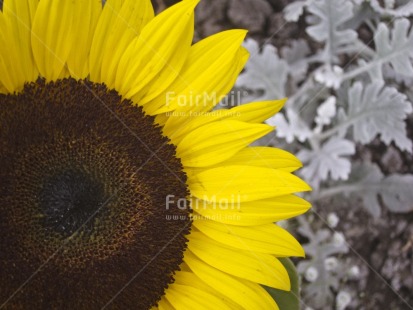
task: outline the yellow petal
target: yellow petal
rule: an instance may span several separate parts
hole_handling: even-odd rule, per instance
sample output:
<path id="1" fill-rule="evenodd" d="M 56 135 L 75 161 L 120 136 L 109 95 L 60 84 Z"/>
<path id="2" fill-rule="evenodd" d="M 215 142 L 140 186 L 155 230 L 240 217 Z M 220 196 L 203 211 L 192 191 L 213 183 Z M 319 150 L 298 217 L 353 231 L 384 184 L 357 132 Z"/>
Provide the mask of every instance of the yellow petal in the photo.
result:
<path id="1" fill-rule="evenodd" d="M 284 99 L 267 101 L 255 102 L 241 105 L 232 109 L 230 114 L 227 116 L 224 117 L 229 117 L 233 119 L 257 123 L 261 123 L 269 118 L 279 112 L 284 105 L 287 99 L 285 97 Z"/>
<path id="2" fill-rule="evenodd" d="M 218 33 L 200 41 L 191 47 L 186 61 L 179 75 L 169 88 L 171 91 L 161 95 L 153 100 L 144 107 L 149 114 L 162 113 L 163 108 L 167 111 L 176 109 L 179 105 L 184 104 L 192 100 L 198 95 L 203 95 L 202 100 L 207 100 L 218 94 L 212 94 L 211 91 L 217 91 L 215 86 L 217 74 L 222 71 L 227 73 L 233 64 L 236 55 L 246 34 L 245 30 L 231 30 Z M 185 97 L 191 94 L 191 98 Z M 206 103 L 203 101 L 198 104 Z M 187 102 L 180 102 L 184 100 Z"/>
<path id="3" fill-rule="evenodd" d="M 199 0 L 182 1 L 166 10 L 157 16 L 145 26 L 140 35 L 124 52 L 119 64 L 115 82 L 116 88 L 124 97 L 129 98 L 134 97 L 135 102 L 139 103 L 139 98 L 142 98 L 148 90 L 147 85 L 155 78 L 162 82 L 157 82 L 160 89 L 159 91 L 163 91 L 175 78 L 179 73 L 189 51 L 192 38 L 193 37 L 194 9 Z M 168 66 L 167 74 L 162 72 Z"/>
<path id="4" fill-rule="evenodd" d="M 219 164 L 208 166 L 210 168 L 233 165 L 245 165 L 277 169 L 289 172 L 293 172 L 294 171 L 302 166 L 301 162 L 292 154 L 283 150 L 272 147 L 248 147 L 241 150 L 233 156 L 224 161 L 217 163 Z M 199 167 L 194 167 L 187 165 L 184 169 L 188 176 L 188 177 L 192 177 L 206 169 Z"/>
<path id="5" fill-rule="evenodd" d="M 175 309 L 169 302 L 165 297 L 165 294 L 160 301 L 159 301 L 157 309 L 162 310 L 175 310 Z"/>
<path id="6" fill-rule="evenodd" d="M 189 285 L 176 284 L 174 283 L 167 289 L 165 297 L 175 309 L 202 309 L 206 310 L 215 309 L 226 309 L 230 310 L 231 308 L 227 306 L 224 302 L 213 295 L 197 288 Z"/>
<path id="7" fill-rule="evenodd" d="M 243 149 L 230 158 L 226 161 L 219 164 L 221 166 L 233 164 L 234 165 L 248 165 L 261 167 L 272 168 L 291 172 L 303 166 L 297 157 L 286 151 L 272 147 L 267 147 L 261 146 L 259 147 L 248 147 Z"/>
<path id="8" fill-rule="evenodd" d="M 3 3 L 3 12 L 5 20 L 7 21 L 9 31 L 9 36 L 8 49 L 13 45 L 14 52 L 9 50 L 10 55 L 19 61 L 13 62 L 13 71 L 22 73 L 18 82 L 18 88 L 21 89 L 25 82 L 31 82 L 36 80 L 38 75 L 38 71 L 33 58 L 31 44 L 31 34 L 32 22 L 37 8 L 38 2 L 37 0 L 26 0 L 24 1 L 10 0 Z M 1 31 L 7 31 L 2 26 Z"/>
<path id="9" fill-rule="evenodd" d="M 22 87 L 21 83 L 24 78 L 21 67 L 17 67 L 17 70 L 14 70 L 15 56 L 15 46 L 14 42 L 11 38 L 11 32 L 9 24 L 5 18 L 3 13 L 0 11 L 0 46 L 3 48 L 0 48 L 0 82 L 2 86 L 2 89 L 6 90 L 5 93 L 12 93 L 18 90 Z"/>
<path id="10" fill-rule="evenodd" d="M 8 92 L 6 88 L 0 83 L 0 94 L 7 94 Z"/>
<path id="11" fill-rule="evenodd" d="M 193 225 L 210 238 L 227 246 L 244 250 L 263 253 L 273 254 L 279 257 L 298 256 L 304 256 L 304 250 L 296 239 L 288 232 L 277 225 L 271 224 L 247 227 L 227 225 L 212 221 L 205 218 L 201 218 L 195 217 Z"/>
<path id="12" fill-rule="evenodd" d="M 233 199 L 235 196 L 240 202 L 256 200 L 310 190 L 309 186 L 299 178 L 287 172 L 279 170 L 267 168 L 242 165 L 234 165 L 209 169 L 197 174 L 188 181 L 191 194 L 197 198 L 209 201 L 218 201 L 224 199 Z"/>
<path id="13" fill-rule="evenodd" d="M 206 113 L 197 113 L 189 112 L 188 115 L 184 114 L 186 122 L 169 120 L 168 121 L 163 129 L 164 133 L 176 144 L 182 140 L 183 136 L 198 128 L 215 121 L 224 120 L 235 120 L 256 123 L 260 123 L 272 116 L 280 110 L 285 102 L 285 98 L 283 100 L 255 102 L 246 104 L 233 108 L 224 110 L 224 109 L 214 111 Z M 177 111 L 170 113 L 170 119 L 182 117 L 182 111 Z"/>
<path id="14" fill-rule="evenodd" d="M 39 2 L 34 19 L 32 29 L 31 41 L 34 57 L 41 76 L 45 77 L 48 81 L 57 80 L 62 72 L 67 60 L 73 44 L 73 31 L 74 1 L 60 0 L 43 0 Z"/>
<path id="15" fill-rule="evenodd" d="M 181 160 L 184 166 L 199 167 L 203 167 L 213 165 L 223 161 L 234 155 L 234 154 L 254 141 L 265 135 L 273 130 L 271 126 L 260 124 L 252 124 L 230 120 L 211 123 L 195 130 L 188 134 L 177 146 L 177 155 Z"/>
<path id="16" fill-rule="evenodd" d="M 188 249 L 206 263 L 220 270 L 235 276 L 258 283 L 272 287 L 286 290 L 290 290 L 290 283 L 288 274 L 283 266 L 274 256 L 267 254 L 230 248 L 214 241 L 202 233 L 192 231 L 188 238 Z"/>
<path id="17" fill-rule="evenodd" d="M 223 292 L 232 300 L 240 305 L 244 309 L 279 309 L 275 302 L 267 292 L 258 284 L 236 277 L 232 276 L 213 267 L 197 258 L 194 254 L 187 250 L 185 254 L 184 260 L 195 274 L 203 281 L 217 290 Z"/>
<path id="18" fill-rule="evenodd" d="M 297 216 L 306 212 L 311 206 L 308 202 L 301 198 L 293 195 L 287 195 L 285 196 L 273 197 L 266 199 L 248 202 L 239 202 L 233 197 L 232 201 L 228 200 L 214 203 L 196 199 L 192 199 L 191 206 L 197 213 L 211 220 L 226 224 L 242 226 L 251 226 L 267 224 Z"/>
<path id="19" fill-rule="evenodd" d="M 141 32 L 148 22 L 154 18 L 154 11 L 150 0 L 137 1 L 135 0 L 125 0 L 119 12 L 114 12 L 115 16 L 114 20 L 109 28 L 109 32 L 104 34 L 105 38 L 105 46 L 100 52 L 102 55 L 101 80 L 110 88 L 114 88 L 117 68 L 121 58 L 126 49 Z M 109 2 L 104 6 L 109 6 L 111 2 Z"/>
<path id="20" fill-rule="evenodd" d="M 119 0 L 109 0 L 105 2 L 105 5 L 99 17 L 95 30 L 91 45 L 90 53 L 89 58 L 89 64 L 90 78 L 92 82 L 101 83 L 101 70 L 103 55 L 102 51 L 106 50 L 107 41 L 107 37 L 111 32 L 111 28 L 117 18 L 118 14 L 121 9 L 123 1 Z"/>
<path id="21" fill-rule="evenodd" d="M 92 40 L 95 33 L 95 29 L 102 10 L 102 0 L 75 0 L 74 22 L 73 26 L 74 40 L 75 43 L 72 47 L 67 60 L 67 65 L 71 76 L 77 79 L 85 79 L 89 74 L 89 56 Z"/>
<path id="22" fill-rule="evenodd" d="M 188 266 L 184 263 L 180 266 L 182 271 L 178 271 L 174 276 L 175 282 L 173 283 L 192 286 L 210 294 L 218 298 L 224 302 L 230 309 L 237 309 L 241 310 L 241 307 L 226 296 L 225 292 L 221 292 L 210 286 L 199 278 L 198 276 L 194 274 Z"/>
<path id="23" fill-rule="evenodd" d="M 217 75 L 222 72 L 222 67 L 216 72 L 213 79 L 205 79 L 200 83 L 198 88 L 192 89 L 189 95 L 184 102 L 187 103 L 177 107 L 176 111 L 187 112 L 191 112 L 195 111 L 200 112 L 208 112 L 222 100 L 224 100 L 229 91 L 233 88 L 236 79 L 248 60 L 249 54 L 245 48 L 241 46 L 236 53 L 234 59 L 230 64 L 224 74 L 220 75 Z M 199 88 L 204 86 L 204 91 Z M 195 96 L 191 93 L 195 93 Z"/>
<path id="24" fill-rule="evenodd" d="M 204 79 L 199 85 L 198 89 L 204 88 L 204 92 L 200 93 L 189 91 L 189 94 L 177 94 L 177 97 L 183 99 L 182 106 L 177 107 L 164 125 L 165 132 L 173 132 L 179 128 L 184 128 L 191 119 L 193 114 L 198 115 L 209 111 L 223 99 L 234 86 L 236 78 L 239 74 L 244 66 L 248 58 L 248 53 L 242 46 L 236 54 L 234 60 L 229 68 L 222 77 L 222 79 L 215 75 L 212 80 Z M 160 111 L 155 112 L 159 113 Z"/>

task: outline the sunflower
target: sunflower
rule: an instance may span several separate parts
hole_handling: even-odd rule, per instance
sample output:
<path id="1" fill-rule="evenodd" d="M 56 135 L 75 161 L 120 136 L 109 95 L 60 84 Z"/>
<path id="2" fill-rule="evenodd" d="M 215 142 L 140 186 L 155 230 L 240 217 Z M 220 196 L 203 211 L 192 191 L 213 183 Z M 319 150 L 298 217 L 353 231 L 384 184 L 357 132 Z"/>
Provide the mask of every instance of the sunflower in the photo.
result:
<path id="1" fill-rule="evenodd" d="M 310 205 L 293 193 L 309 190 L 309 186 L 291 173 L 301 165 L 293 155 L 276 148 L 250 146 L 252 142 L 274 130 L 262 122 L 280 109 L 285 100 L 257 102 L 225 110 L 212 110 L 217 102 L 230 91 L 249 54 L 241 45 L 246 33 L 242 30 L 223 31 L 192 45 L 196 1 L 190 0 L 180 2 L 155 17 L 149 0 L 108 0 L 103 6 L 101 0 L 5 0 L 0 17 L 0 280 L 0 308 L 9 309 L 239 309 L 277 309 L 277 304 L 263 287 L 267 286 L 283 290 L 290 290 L 289 276 L 278 258 L 305 255 L 300 245 L 289 233 L 272 223 L 304 213 Z"/>

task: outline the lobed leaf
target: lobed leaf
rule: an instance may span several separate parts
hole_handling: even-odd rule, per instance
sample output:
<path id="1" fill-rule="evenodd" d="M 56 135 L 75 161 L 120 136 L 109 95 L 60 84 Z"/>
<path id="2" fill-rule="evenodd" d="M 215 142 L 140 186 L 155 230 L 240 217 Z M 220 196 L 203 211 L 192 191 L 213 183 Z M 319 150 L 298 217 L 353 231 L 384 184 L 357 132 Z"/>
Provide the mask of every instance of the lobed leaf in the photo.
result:
<path id="1" fill-rule="evenodd" d="M 261 52 L 257 42 L 251 39 L 244 42 L 244 47 L 248 50 L 251 56 L 245 67 L 244 72 L 237 78 L 236 87 L 261 91 L 262 95 L 255 98 L 244 98 L 248 101 L 257 101 L 274 100 L 274 98 L 281 98 L 285 97 L 285 86 L 287 81 L 288 69 L 288 65 L 286 61 L 278 57 L 276 48 L 270 44 L 264 45 Z"/>
<path id="2" fill-rule="evenodd" d="M 377 54 L 374 61 L 381 64 L 389 62 L 395 71 L 403 75 L 412 76 L 413 74 L 413 67 L 412 63 L 413 55 L 413 32 L 411 29 L 411 22 L 407 19 L 403 18 L 395 21 L 392 31 L 385 23 L 379 23 L 374 40 L 376 46 Z"/>
<path id="3" fill-rule="evenodd" d="M 325 49 L 326 59 L 332 61 L 336 55 L 338 48 L 348 45 L 353 44 L 357 38 L 357 33 L 351 29 L 344 29 L 343 24 L 353 17 L 353 5 L 351 1 L 343 0 L 331 0 L 327 1 L 321 0 L 314 0 L 309 4 L 307 8 L 309 12 L 318 18 L 318 22 L 316 22 L 311 26 L 306 29 L 306 32 L 317 41 L 326 43 Z"/>
<path id="4" fill-rule="evenodd" d="M 326 180 L 329 176 L 334 180 L 346 180 L 350 174 L 351 168 L 351 162 L 346 156 L 354 154 L 355 150 L 355 144 L 351 141 L 336 137 L 332 137 L 318 149 L 309 150 L 307 149 L 300 150 L 297 156 L 302 162 L 306 164 L 300 171 L 304 178 L 309 181 L 313 186 L 317 187 L 322 180 Z"/>
<path id="5" fill-rule="evenodd" d="M 412 106 L 405 95 L 400 93 L 394 87 L 386 87 L 382 81 L 375 81 L 365 86 L 361 82 L 357 82 L 348 90 L 349 105 L 348 118 L 347 122 L 353 126 L 353 133 L 355 141 L 365 144 L 370 143 L 378 134 L 383 142 L 388 145 L 393 141 L 401 150 L 405 150 L 412 153 L 412 141 L 407 137 L 404 119 L 412 112 Z"/>

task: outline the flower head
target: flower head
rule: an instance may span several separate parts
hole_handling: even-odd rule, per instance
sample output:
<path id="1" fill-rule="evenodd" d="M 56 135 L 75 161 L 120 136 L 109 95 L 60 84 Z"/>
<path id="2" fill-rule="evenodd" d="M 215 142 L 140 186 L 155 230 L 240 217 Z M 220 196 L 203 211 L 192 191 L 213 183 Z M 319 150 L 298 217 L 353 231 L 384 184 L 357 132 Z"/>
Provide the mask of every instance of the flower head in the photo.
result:
<path id="1" fill-rule="evenodd" d="M 246 33 L 241 30 L 224 31 L 192 45 L 194 11 L 197 1 L 184 0 L 155 17 L 149 0 L 108 0 L 103 7 L 101 1 L 61 0 L 5 0 L 0 18 L 0 145 L 0 279 L 0 305 L 7 308 L 90 309 L 111 307 L 124 309 L 179 308 L 277 308 L 276 303 L 261 285 L 290 290 L 288 273 L 276 257 L 303 256 L 303 249 L 292 236 L 273 222 L 302 214 L 310 205 L 293 193 L 309 190 L 308 185 L 290 173 L 302 165 L 295 157 L 279 149 L 248 146 L 254 141 L 271 131 L 273 127 L 261 123 L 280 109 L 284 101 L 257 102 L 222 111 L 211 112 L 217 101 L 230 91 L 248 56 L 241 44 Z"/>

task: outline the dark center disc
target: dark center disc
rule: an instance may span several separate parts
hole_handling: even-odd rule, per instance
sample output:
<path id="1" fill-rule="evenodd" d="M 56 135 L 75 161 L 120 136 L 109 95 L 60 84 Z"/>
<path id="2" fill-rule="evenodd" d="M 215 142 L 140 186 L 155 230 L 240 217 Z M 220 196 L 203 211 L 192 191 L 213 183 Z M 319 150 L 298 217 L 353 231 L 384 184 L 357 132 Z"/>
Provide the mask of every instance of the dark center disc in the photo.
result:
<path id="1" fill-rule="evenodd" d="M 173 146 L 154 122 L 153 117 L 146 116 L 141 108 L 122 98 L 114 91 L 109 91 L 104 85 L 70 79 L 46 83 L 41 80 L 26 86 L 19 95 L 0 95 L 0 296 L 0 308 L 11 309 L 99 309 L 103 307 L 118 309 L 148 309 L 159 301 L 182 261 L 190 226 L 189 209 L 180 208 L 173 202 L 188 196 L 185 173 Z"/>

